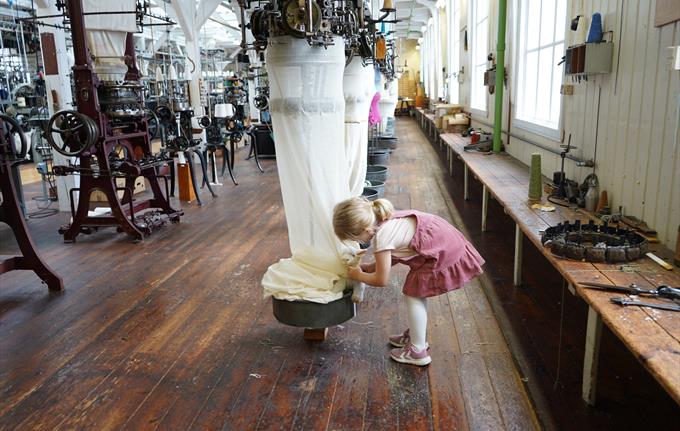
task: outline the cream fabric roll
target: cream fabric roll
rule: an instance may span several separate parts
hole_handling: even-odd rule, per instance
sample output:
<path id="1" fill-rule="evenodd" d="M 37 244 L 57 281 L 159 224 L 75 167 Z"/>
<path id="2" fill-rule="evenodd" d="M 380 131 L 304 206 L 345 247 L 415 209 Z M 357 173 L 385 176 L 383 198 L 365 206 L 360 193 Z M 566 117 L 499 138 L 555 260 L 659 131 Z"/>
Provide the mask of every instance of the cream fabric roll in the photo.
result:
<path id="1" fill-rule="evenodd" d="M 342 83 L 345 59 L 343 40 L 338 37 L 327 49 L 310 46 L 305 39 L 283 36 L 270 38 L 266 64 L 270 85 L 270 110 L 277 154 L 277 163 L 292 255 L 270 266 L 262 278 L 264 295 L 286 300 L 303 300 L 326 303 L 340 298 L 348 283 L 342 278 L 345 268 L 342 258 L 345 247 L 334 234 L 332 226 L 332 210 L 338 202 L 350 196 L 344 137 L 345 104 Z"/>

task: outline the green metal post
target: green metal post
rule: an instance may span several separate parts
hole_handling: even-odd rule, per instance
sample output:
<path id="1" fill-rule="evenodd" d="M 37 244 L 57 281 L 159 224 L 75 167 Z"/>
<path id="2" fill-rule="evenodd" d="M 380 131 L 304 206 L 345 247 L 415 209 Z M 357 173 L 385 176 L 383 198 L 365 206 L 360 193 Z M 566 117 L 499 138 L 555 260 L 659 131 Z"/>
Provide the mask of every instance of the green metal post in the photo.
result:
<path id="1" fill-rule="evenodd" d="M 495 93 L 494 127 L 493 140 L 493 149 L 494 153 L 500 153 L 501 149 L 501 133 L 503 100 L 504 82 L 505 70 L 504 66 L 505 46 L 506 18 L 507 0 L 499 0 L 498 19 L 498 38 L 496 60 Z"/>

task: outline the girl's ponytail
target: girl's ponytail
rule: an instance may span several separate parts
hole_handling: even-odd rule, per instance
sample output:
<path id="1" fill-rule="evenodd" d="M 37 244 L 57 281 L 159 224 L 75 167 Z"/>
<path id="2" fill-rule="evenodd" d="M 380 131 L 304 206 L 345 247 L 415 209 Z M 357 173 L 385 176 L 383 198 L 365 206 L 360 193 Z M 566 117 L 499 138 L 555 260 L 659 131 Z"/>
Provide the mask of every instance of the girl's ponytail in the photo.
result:
<path id="1" fill-rule="evenodd" d="M 372 201 L 372 209 L 377 221 L 382 222 L 388 220 L 392 215 L 394 211 L 394 208 L 392 204 L 389 200 L 382 198 Z"/>

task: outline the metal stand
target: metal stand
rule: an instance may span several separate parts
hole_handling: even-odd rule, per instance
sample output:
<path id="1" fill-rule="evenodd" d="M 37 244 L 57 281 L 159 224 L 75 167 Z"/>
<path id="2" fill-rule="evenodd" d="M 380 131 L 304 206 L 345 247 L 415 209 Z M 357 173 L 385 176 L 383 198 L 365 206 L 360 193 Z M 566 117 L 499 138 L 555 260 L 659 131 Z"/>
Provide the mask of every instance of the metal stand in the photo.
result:
<path id="1" fill-rule="evenodd" d="M 63 291 L 63 281 L 42 259 L 36 252 L 36 248 L 28 231 L 23 212 L 20 207 L 13 176 L 13 166 L 16 161 L 23 159 L 21 154 L 17 157 L 14 146 L 13 130 L 6 128 L 6 122 L 11 122 L 6 117 L 0 116 L 0 160 L 0 191 L 2 195 L 2 202 L 0 206 L 0 221 L 9 225 L 14 234 L 23 256 L 16 256 L 0 261 L 0 274 L 15 270 L 31 270 L 53 291 Z M 25 143 L 22 147 L 25 156 L 26 147 Z M 23 135 L 19 129 L 19 134 Z"/>

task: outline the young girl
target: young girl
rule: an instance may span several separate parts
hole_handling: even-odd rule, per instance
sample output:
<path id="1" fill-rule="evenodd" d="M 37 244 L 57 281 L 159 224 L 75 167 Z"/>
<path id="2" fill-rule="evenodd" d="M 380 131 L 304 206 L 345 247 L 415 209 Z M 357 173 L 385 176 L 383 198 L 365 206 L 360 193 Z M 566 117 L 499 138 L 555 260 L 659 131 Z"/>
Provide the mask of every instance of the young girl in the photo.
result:
<path id="1" fill-rule="evenodd" d="M 396 348 L 391 351 L 390 357 L 397 362 L 423 366 L 430 363 L 429 346 L 426 340 L 427 317 L 426 298 L 442 294 L 461 287 L 468 281 L 482 272 L 483 259 L 476 250 L 458 230 L 438 216 L 414 210 L 395 211 L 391 203 L 385 199 L 378 199 L 372 202 L 356 196 L 341 202 L 334 208 L 333 223 L 335 233 L 342 240 L 352 240 L 364 243 L 372 242 L 375 262 L 348 268 L 348 278 L 379 287 L 387 286 L 392 265 L 402 263 L 410 267 L 402 292 L 406 303 L 409 327 L 401 334 L 389 337 L 390 344 Z"/>

